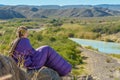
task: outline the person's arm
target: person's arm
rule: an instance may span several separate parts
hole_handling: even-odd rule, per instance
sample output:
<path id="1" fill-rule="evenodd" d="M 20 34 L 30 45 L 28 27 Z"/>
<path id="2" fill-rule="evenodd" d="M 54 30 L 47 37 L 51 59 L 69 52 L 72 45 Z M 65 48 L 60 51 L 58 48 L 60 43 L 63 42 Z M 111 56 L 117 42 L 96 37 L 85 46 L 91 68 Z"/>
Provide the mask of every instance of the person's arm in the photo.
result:
<path id="1" fill-rule="evenodd" d="M 28 38 L 26 38 L 24 42 L 24 46 L 23 44 L 24 50 L 24 55 L 31 55 L 35 54 L 36 51 L 32 46 Z"/>
<path id="2" fill-rule="evenodd" d="M 22 53 L 23 51 L 22 55 L 24 56 L 24 63 L 25 67 L 29 67 L 31 65 L 32 61 L 31 56 L 33 56 L 35 54 L 35 50 L 30 43 L 29 38 L 28 40 L 27 38 L 23 40 L 23 49 Z"/>

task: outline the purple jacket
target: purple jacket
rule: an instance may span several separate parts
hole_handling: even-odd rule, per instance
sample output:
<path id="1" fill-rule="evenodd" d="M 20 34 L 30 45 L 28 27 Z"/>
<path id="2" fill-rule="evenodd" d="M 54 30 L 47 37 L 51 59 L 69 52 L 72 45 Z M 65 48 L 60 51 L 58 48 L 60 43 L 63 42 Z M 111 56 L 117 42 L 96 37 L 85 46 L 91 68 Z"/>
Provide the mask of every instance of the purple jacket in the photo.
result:
<path id="1" fill-rule="evenodd" d="M 36 50 L 32 47 L 28 38 L 21 38 L 15 49 L 15 51 L 12 57 L 13 57 L 13 58 L 18 64 L 18 60 L 20 61 L 24 60 L 24 66 L 28 69 L 39 69 L 44 66 L 51 68 L 58 72 L 60 76 L 64 76 L 66 75 L 71 71 L 72 67 L 69 63 L 65 60 L 53 49 L 49 46 L 43 46 L 36 49 Z"/>

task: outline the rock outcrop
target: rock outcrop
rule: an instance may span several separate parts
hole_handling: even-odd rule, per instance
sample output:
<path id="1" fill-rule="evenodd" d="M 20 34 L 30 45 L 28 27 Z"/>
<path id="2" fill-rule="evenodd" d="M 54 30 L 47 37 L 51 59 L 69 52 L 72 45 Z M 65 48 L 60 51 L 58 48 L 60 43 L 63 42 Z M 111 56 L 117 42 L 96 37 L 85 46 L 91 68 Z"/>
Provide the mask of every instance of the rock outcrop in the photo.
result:
<path id="1" fill-rule="evenodd" d="M 8 80 L 26 80 L 27 78 L 26 73 L 19 68 L 18 68 L 16 64 L 13 60 L 14 59 L 1 55 L 0 56 L 0 77 L 8 75 L 12 75 L 10 79 L 7 79 Z M 6 80 L 6 79 L 5 79 L 5 80 Z"/>
<path id="2" fill-rule="evenodd" d="M 5 78 L 3 78 L 4 75 L 7 79 L 7 80 L 57 80 L 61 80 L 60 76 L 53 70 L 48 68 L 43 68 L 38 71 L 33 70 L 25 72 L 25 71 L 22 70 L 24 69 L 21 69 L 18 67 L 17 66 L 13 59 L 12 58 L 1 55 L 0 56 L 0 80 L 6 80 Z"/>
<path id="3" fill-rule="evenodd" d="M 62 79 L 57 73 L 57 72 L 49 68 L 43 68 L 38 71 L 33 70 L 28 72 L 27 73 L 30 79 L 35 80 L 61 80 Z"/>

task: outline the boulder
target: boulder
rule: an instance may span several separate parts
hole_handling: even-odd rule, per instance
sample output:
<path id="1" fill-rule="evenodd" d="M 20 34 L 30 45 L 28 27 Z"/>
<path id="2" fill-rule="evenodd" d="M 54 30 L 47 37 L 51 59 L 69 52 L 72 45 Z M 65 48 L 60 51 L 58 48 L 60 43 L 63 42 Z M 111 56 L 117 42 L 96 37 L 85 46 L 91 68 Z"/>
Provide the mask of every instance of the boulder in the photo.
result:
<path id="1" fill-rule="evenodd" d="M 26 80 L 27 78 L 26 73 L 23 71 L 18 67 L 17 66 L 13 59 L 12 58 L 1 55 L 0 56 L 0 77 L 8 75 L 12 75 L 10 79 L 7 79 L 8 80 Z M 5 79 L 5 80 L 6 80 L 6 79 Z"/>
<path id="2" fill-rule="evenodd" d="M 47 68 L 43 68 L 38 71 L 33 70 L 29 71 L 26 72 L 25 70 L 21 69 L 18 67 L 17 66 L 17 65 L 14 60 L 10 57 L 5 57 L 7 56 L 0 55 L 0 80 L 7 80 L 5 79 L 10 80 L 61 80 L 61 78 L 57 73 L 57 72 L 51 69 Z"/>
<path id="3" fill-rule="evenodd" d="M 32 70 L 27 72 L 28 76 L 33 80 L 61 80 L 61 78 L 57 73 L 57 72 L 49 68 L 44 67 L 38 71 Z"/>

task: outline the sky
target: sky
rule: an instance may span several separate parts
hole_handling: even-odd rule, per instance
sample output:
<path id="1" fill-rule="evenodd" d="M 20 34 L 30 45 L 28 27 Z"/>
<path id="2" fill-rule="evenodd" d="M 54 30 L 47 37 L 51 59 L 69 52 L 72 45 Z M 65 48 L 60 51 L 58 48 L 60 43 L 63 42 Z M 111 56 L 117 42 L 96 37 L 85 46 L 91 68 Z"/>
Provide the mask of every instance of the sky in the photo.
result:
<path id="1" fill-rule="evenodd" d="M 11 5 L 62 5 L 60 6 L 67 5 L 90 5 L 105 4 L 120 4 L 120 0 L 0 0 L 0 4 Z"/>

